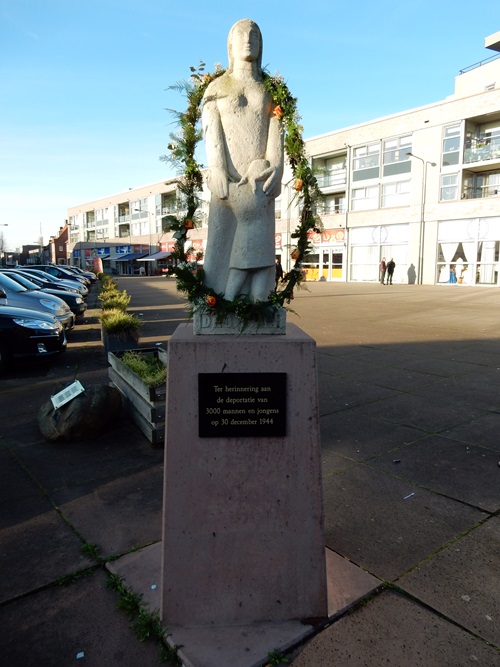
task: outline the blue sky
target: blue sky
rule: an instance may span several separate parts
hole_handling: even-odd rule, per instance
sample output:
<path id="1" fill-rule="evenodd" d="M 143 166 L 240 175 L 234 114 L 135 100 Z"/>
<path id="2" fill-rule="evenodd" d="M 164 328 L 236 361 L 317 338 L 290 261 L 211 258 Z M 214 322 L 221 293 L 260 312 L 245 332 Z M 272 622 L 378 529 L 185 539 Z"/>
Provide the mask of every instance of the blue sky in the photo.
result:
<path id="1" fill-rule="evenodd" d="M 226 2 L 151 0 L 0 0 L 0 223 L 9 249 L 38 241 L 41 231 L 45 242 L 64 224 L 67 208 L 105 196 L 172 177 L 172 172 L 158 157 L 166 152 L 169 133 L 175 129 L 166 108 L 184 109 L 184 99 L 167 87 L 189 76 L 189 67 L 203 60 L 211 71 L 216 63 L 227 66 L 226 39 L 230 26 L 241 18 L 251 18 L 260 25 L 264 39 L 263 63 L 270 73 L 281 72 L 297 99 L 306 138 L 444 99 L 452 93 L 459 70 L 494 54 L 484 48 L 484 38 L 500 30 L 500 11 L 491 5 L 488 11 L 478 11 L 465 0 L 407 0 L 362 0 L 338 3 L 334 0 Z"/>

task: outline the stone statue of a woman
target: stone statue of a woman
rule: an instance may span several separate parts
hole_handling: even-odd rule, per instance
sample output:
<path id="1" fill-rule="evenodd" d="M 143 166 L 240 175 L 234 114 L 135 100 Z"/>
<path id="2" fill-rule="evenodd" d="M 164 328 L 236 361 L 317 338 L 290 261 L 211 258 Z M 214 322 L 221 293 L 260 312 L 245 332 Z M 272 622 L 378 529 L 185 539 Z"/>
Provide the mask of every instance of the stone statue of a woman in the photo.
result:
<path id="1" fill-rule="evenodd" d="M 204 267 L 205 271 L 205 285 L 229 300 L 245 295 L 256 301 L 266 301 L 275 284 L 275 222 L 274 201 L 280 192 L 284 158 L 283 135 L 280 119 L 273 114 L 275 105 L 264 87 L 261 65 L 262 51 L 262 38 L 259 26 L 249 19 L 243 19 L 232 27 L 228 36 L 228 51 L 229 67 L 223 75 L 209 84 L 203 99 L 202 122 L 208 162 L 208 186 L 211 192 L 208 226 L 208 236 Z"/>

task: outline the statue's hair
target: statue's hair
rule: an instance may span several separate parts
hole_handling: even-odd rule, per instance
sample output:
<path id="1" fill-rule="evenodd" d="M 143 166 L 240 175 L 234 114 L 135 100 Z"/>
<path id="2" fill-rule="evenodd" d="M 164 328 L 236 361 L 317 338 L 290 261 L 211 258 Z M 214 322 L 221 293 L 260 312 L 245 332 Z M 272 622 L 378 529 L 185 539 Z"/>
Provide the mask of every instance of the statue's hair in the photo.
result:
<path id="1" fill-rule="evenodd" d="M 237 27 L 241 26 L 242 24 L 246 24 L 249 29 L 255 28 L 257 30 L 259 38 L 259 51 L 257 59 L 257 64 L 260 71 L 262 67 L 262 59 L 263 43 L 262 34 L 258 25 L 253 21 L 249 19 L 242 19 L 233 25 L 229 31 L 227 43 L 228 53 L 228 70 L 232 72 L 234 63 L 233 50 L 233 34 Z"/>

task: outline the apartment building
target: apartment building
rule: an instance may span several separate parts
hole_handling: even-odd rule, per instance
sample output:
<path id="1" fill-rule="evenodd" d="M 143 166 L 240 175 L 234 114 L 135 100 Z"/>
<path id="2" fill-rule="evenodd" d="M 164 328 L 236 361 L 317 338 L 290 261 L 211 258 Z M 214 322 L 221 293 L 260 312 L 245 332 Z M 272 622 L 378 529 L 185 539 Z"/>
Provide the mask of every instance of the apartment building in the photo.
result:
<path id="1" fill-rule="evenodd" d="M 393 258 L 396 264 L 394 283 L 499 285 L 500 237 L 500 32 L 485 39 L 485 47 L 490 50 L 484 60 L 460 71 L 455 80 L 454 94 L 438 102 L 308 139 L 306 147 L 324 196 L 320 212 L 324 230 L 310 235 L 313 251 L 304 264 L 308 280 L 349 281 L 378 281 L 380 260 Z M 137 273 L 139 265 L 146 265 L 149 273 L 161 271 L 166 266 L 174 241 L 169 233 L 162 232 L 162 217 L 178 210 L 175 179 L 122 193 L 68 210 L 70 262 L 82 264 L 98 256 L 110 270 L 120 273 Z M 282 191 L 276 206 L 276 255 L 280 256 L 285 270 L 291 266 L 292 236 L 298 217 L 289 175 L 285 174 Z M 203 224 L 190 234 L 195 249 L 205 249 L 207 233 L 208 192 L 203 192 L 200 214 Z"/>

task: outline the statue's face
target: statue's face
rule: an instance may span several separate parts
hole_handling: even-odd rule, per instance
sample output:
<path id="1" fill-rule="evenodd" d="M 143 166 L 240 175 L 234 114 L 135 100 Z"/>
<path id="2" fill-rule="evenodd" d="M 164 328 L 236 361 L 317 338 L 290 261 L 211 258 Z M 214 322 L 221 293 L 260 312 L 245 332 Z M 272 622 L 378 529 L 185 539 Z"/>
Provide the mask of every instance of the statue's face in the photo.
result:
<path id="1" fill-rule="evenodd" d="M 233 42 L 232 46 L 233 56 L 236 59 L 247 61 L 249 62 L 257 60 L 260 50 L 260 34 L 257 26 L 242 22 L 236 26 L 233 35 Z"/>

